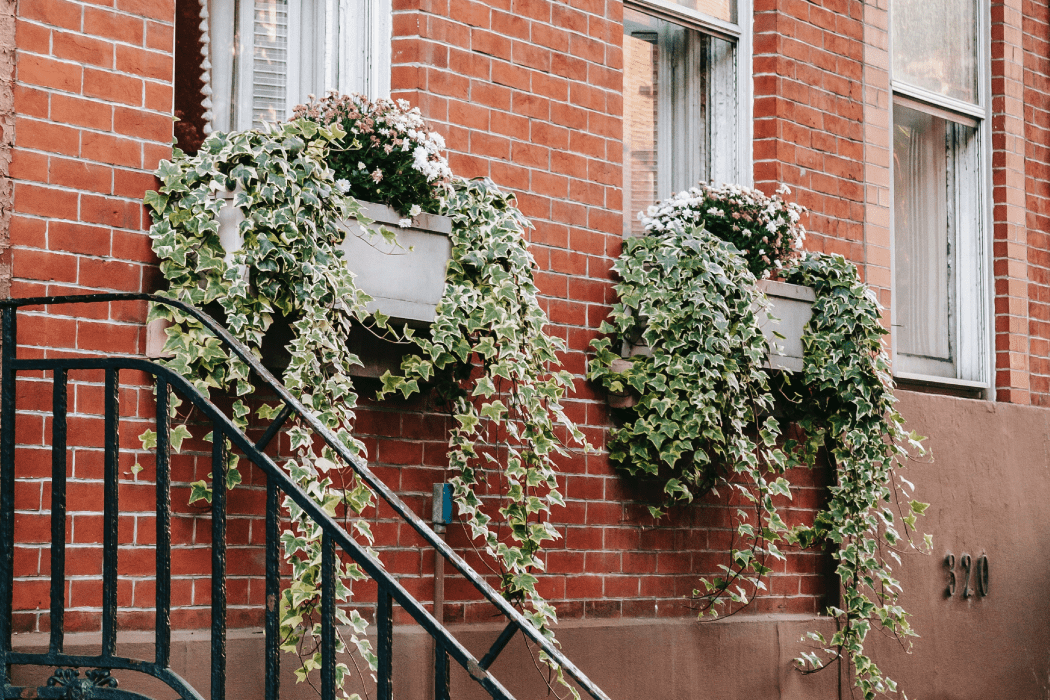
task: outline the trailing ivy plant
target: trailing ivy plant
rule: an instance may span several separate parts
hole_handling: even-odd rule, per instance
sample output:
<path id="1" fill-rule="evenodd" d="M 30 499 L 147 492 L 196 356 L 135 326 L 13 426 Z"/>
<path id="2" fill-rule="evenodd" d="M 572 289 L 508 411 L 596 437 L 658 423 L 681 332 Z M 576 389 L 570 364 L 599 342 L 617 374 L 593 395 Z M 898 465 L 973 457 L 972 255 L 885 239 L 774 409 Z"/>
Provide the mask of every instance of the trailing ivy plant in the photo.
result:
<path id="1" fill-rule="evenodd" d="M 804 336 L 804 369 L 800 376 L 785 375 L 774 388 L 762 366 L 769 348 L 758 325 L 769 308 L 744 255 L 732 244 L 688 223 L 627 240 L 617 264 L 619 300 L 601 330 L 612 337 L 596 338 L 589 376 L 614 394 L 634 393 L 638 401 L 620 411 L 621 425 L 609 435 L 610 459 L 629 473 L 653 476 L 664 483 L 664 501 L 650 509 L 659 517 L 670 504 L 687 502 L 711 489 L 727 488 L 746 505 L 736 511 L 736 540 L 719 575 L 704 577 L 695 595 L 702 601 L 701 614 L 715 614 L 729 603 L 738 608 L 763 589 L 773 561 L 785 558 L 781 546 L 826 547 L 837 560 L 843 603 L 826 611 L 839 622 L 839 630 L 828 639 L 815 632 L 810 636 L 819 646 L 797 660 L 804 671 L 813 673 L 843 655 L 852 665 L 856 683 L 867 699 L 897 689 L 864 652 L 865 637 L 874 625 L 903 638 L 915 635 L 897 601 L 901 589 L 891 570 L 900 545 L 912 545 L 911 529 L 927 505 L 911 499 L 912 485 L 895 473 L 910 450 L 921 454 L 920 438 L 907 433 L 895 408 L 877 300 L 859 280 L 855 267 L 839 256 L 805 254 L 783 273 L 788 281 L 812 286 L 818 298 Z M 792 497 L 785 472 L 799 466 L 815 467 L 826 452 L 837 476 L 828 501 L 811 524 L 788 528 L 776 505 Z M 633 344 L 641 337 L 648 353 L 621 359 L 620 343 Z M 802 439 L 784 439 L 787 424 L 797 424 Z"/>
<path id="2" fill-rule="evenodd" d="M 324 128 L 309 120 L 296 120 L 266 132 L 254 131 L 211 135 L 192 158 L 178 151 L 159 166 L 160 189 L 145 196 L 154 220 L 150 233 L 168 289 L 158 293 L 205 308 L 220 309 L 230 332 L 259 355 L 264 334 L 278 315 L 290 322 L 294 336 L 283 383 L 355 454 L 364 449 L 352 434 L 357 399 L 349 371 L 358 361 L 344 342 L 353 320 L 366 318 L 367 297 L 356 288 L 338 247 L 346 233 L 339 220 L 360 215 L 357 202 L 341 193 L 326 163 L 328 145 L 344 135 L 338 127 Z M 285 559 L 292 567 L 291 585 L 282 592 L 280 611 L 282 647 L 301 654 L 300 681 L 320 663 L 319 641 L 321 530 L 289 499 L 283 501 L 291 526 L 281 535 Z M 155 305 L 149 318 L 171 321 L 165 350 L 171 357 L 164 362 L 206 394 L 213 388 L 233 397 L 232 418 L 240 429 L 247 429 L 252 408 L 246 400 L 253 390 L 248 367 L 198 322 L 165 305 Z M 329 447 L 317 451 L 308 427 L 293 420 L 286 430 L 293 454 L 282 465 L 299 485 L 331 515 L 344 515 L 350 529 L 368 545 L 372 539 L 367 522 L 359 517 L 372 502 L 372 493 Z M 244 245 L 229 255 L 219 240 L 219 213 L 232 191 L 232 204 L 245 215 L 238 229 Z M 338 608 L 339 619 L 349 630 L 348 640 L 374 670 L 376 661 L 365 635 L 366 624 L 357 612 Z M 355 564 L 338 562 L 337 599 L 349 600 L 349 582 L 364 576 Z M 240 481 L 236 455 L 231 452 L 227 480 L 230 488 Z M 193 483 L 192 500 L 211 499 L 207 481 Z M 260 419 L 272 418 L 277 409 L 264 404 L 255 407 Z M 349 668 L 340 662 L 335 673 L 341 688 Z M 184 426 L 177 427 L 180 436 L 189 434 Z M 341 637 L 338 650 L 347 650 Z"/>
<path id="3" fill-rule="evenodd" d="M 573 378 L 556 367 L 564 342 L 547 334 L 524 232 L 529 225 L 512 200 L 489 181 L 456 181 L 440 207 L 453 220 L 452 251 L 445 292 L 429 335 L 389 328 L 385 317 L 365 311 L 369 298 L 356 288 L 339 246 L 347 229 L 338 222 L 350 216 L 370 225 L 329 165 L 332 151 L 344 149 L 347 137 L 337 120 L 325 124 L 303 117 L 269 130 L 213 135 L 192 158 L 178 151 L 157 170 L 162 187 L 145 198 L 155 220 L 150 233 L 169 289 L 161 293 L 203 307 L 220 308 L 232 333 L 260 356 L 263 337 L 277 315 L 292 323 L 291 362 L 282 377 L 286 386 L 355 452 L 364 456 L 362 444 L 352 436 L 357 395 L 349 371 L 358 361 L 345 342 L 355 321 L 402 342 L 414 343 L 421 351 L 404 359 L 401 375 L 384 374 L 380 394 L 434 391 L 453 415 L 449 454 L 454 496 L 469 533 L 497 563 L 503 593 L 548 635 L 557 614 L 536 589 L 543 545 L 559 536 L 549 520 L 551 507 L 564 504 L 557 485 L 555 460 L 574 442 L 584 445 L 582 434 L 565 415 L 560 402 Z M 319 664 L 320 530 L 289 500 L 284 501 L 292 525 L 282 536 L 286 560 L 292 565 L 292 584 L 281 594 L 282 647 L 301 656 L 300 680 Z M 195 320 L 158 304 L 149 317 L 169 320 L 166 363 L 205 392 L 214 389 L 234 397 L 232 413 L 238 427 L 247 428 L 252 411 L 248 368 Z M 372 494 L 330 449 L 315 450 L 311 434 L 295 423 L 288 431 L 294 456 L 282 465 L 307 493 L 333 515 L 341 514 L 367 545 L 373 538 L 361 515 L 372 503 Z M 245 217 L 238 230 L 244 244 L 232 254 L 221 246 L 218 220 L 228 192 Z M 368 626 L 356 611 L 339 611 L 351 643 L 374 670 L 376 660 L 364 635 Z M 356 565 L 341 568 L 337 598 L 349 602 L 351 581 L 362 576 Z M 207 481 L 193 484 L 193 499 L 211 499 Z M 253 406 L 260 419 L 272 418 L 277 408 Z M 240 481 L 234 455 L 229 468 L 229 486 Z M 340 664 L 337 674 L 340 687 L 348 669 Z M 498 506 L 484 497 L 498 491 Z"/>
<path id="4" fill-rule="evenodd" d="M 446 277 L 446 288 L 428 337 L 413 338 L 423 352 L 404 359 L 401 376 L 385 373 L 380 396 L 397 391 L 409 396 L 427 382 L 450 408 L 453 419 L 448 455 L 454 501 L 470 533 L 498 563 L 503 595 L 519 603 L 535 625 L 549 634 L 557 613 L 536 589 L 537 574 L 545 569 L 540 554 L 544 543 L 560 537 L 549 519 L 552 506 L 564 504 L 557 482 L 557 457 L 566 455 L 570 445 L 586 446 L 582 433 L 566 416 L 559 402 L 572 384 L 572 375 L 555 369 L 565 341 L 543 332 L 548 319 L 540 306 L 533 273 L 535 264 L 523 234 L 531 225 L 514 204 L 513 198 L 486 180 L 458 181 L 444 211 L 452 218 L 452 254 Z M 490 486 L 501 494 L 497 513 L 484 506 L 477 487 L 488 479 L 497 481 Z"/>

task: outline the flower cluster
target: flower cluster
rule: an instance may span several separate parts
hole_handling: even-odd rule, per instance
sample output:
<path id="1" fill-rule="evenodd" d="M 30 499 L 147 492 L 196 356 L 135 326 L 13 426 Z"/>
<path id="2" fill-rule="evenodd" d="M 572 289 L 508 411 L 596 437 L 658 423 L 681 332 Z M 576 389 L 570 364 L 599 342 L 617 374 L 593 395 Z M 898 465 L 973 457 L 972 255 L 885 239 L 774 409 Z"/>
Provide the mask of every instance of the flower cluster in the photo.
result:
<path id="1" fill-rule="evenodd" d="M 784 201 L 780 195 L 791 194 L 783 184 L 773 196 L 767 196 L 760 191 L 740 185 L 730 184 L 717 187 L 701 182 L 696 186 L 678 193 L 649 207 L 647 212 L 640 213 L 639 217 L 649 234 L 660 234 L 674 229 L 680 231 L 688 227 L 702 226 L 711 234 L 734 245 L 744 256 L 752 273 L 759 279 L 770 277 L 772 272 L 780 270 L 802 245 L 806 231 L 799 223 L 803 209 L 800 205 Z"/>
<path id="2" fill-rule="evenodd" d="M 307 118 L 326 126 L 337 125 L 346 133 L 330 150 L 328 160 L 343 191 L 358 199 L 388 204 L 404 215 L 417 206 L 417 211 L 437 212 L 444 198 L 449 194 L 452 175 L 446 160 L 441 154 L 445 147 L 444 139 L 426 124 L 418 108 L 410 108 L 406 101 L 382 99 L 373 101 L 360 94 L 343 95 L 333 91 L 323 97 L 296 107 L 292 118 Z"/>

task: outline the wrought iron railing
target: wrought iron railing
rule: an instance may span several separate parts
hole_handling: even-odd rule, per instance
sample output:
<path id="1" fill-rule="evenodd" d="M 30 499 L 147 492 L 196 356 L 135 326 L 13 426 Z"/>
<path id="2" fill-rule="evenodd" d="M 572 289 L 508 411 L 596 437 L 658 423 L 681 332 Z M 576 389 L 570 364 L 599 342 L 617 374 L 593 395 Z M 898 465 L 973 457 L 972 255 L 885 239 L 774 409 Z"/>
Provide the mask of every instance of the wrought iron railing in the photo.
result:
<path id="1" fill-rule="evenodd" d="M 211 674 L 210 700 L 224 700 L 226 689 L 226 444 L 225 437 L 265 474 L 267 483 L 265 585 L 267 601 L 280 598 L 279 495 L 288 496 L 322 528 L 321 697 L 328 700 L 336 697 L 336 547 L 349 555 L 378 586 L 376 613 L 378 671 L 376 678 L 378 700 L 390 700 L 393 686 L 393 603 L 400 605 L 433 639 L 436 650 L 434 666 L 435 698 L 449 698 L 449 659 L 456 661 L 493 699 L 513 697 L 487 670 L 518 631 L 542 650 L 593 700 L 607 700 L 607 696 L 506 600 L 489 585 L 355 455 L 280 384 L 252 354 L 213 319 L 185 303 L 143 294 L 99 294 L 2 300 L 2 366 L 0 370 L 0 685 L 4 698 L 140 698 L 144 696 L 118 688 L 109 671 L 130 670 L 154 676 L 187 700 L 202 700 L 202 696 L 171 668 L 171 498 L 169 389 L 190 400 L 213 427 L 212 467 Z M 259 379 L 284 405 L 259 442 L 252 442 L 229 418 L 181 376 L 164 366 L 134 356 L 18 358 L 16 339 L 17 312 L 27 306 L 147 301 L 172 306 L 200 321 L 256 373 Z M 310 498 L 264 451 L 293 413 L 328 444 L 357 475 L 507 619 L 507 625 L 481 660 L 477 659 L 330 516 Z M 119 377 L 121 370 L 139 370 L 154 378 L 156 389 L 156 552 L 155 655 L 153 661 L 117 656 Z M 101 654 L 75 656 L 64 651 L 67 418 L 67 388 L 69 371 L 104 371 L 104 444 Z M 14 582 L 16 443 L 16 374 L 43 371 L 53 373 L 49 645 L 47 652 L 33 653 L 13 649 L 12 603 Z M 279 611 L 275 604 L 264 607 L 266 700 L 280 698 Z M 11 685 L 12 665 L 59 667 L 43 688 L 27 688 Z M 81 678 L 78 669 L 91 669 Z"/>

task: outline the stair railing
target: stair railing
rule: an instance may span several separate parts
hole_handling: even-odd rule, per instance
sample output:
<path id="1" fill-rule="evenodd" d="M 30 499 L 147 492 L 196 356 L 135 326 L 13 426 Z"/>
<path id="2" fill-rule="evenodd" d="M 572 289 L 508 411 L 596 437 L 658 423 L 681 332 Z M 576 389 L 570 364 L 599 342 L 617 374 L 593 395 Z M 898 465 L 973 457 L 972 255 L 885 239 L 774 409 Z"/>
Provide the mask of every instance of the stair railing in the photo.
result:
<path id="1" fill-rule="evenodd" d="M 349 555 L 378 586 L 376 613 L 378 671 L 376 676 L 378 700 L 392 699 L 393 602 L 397 603 L 430 635 L 436 646 L 434 669 L 435 698 L 449 699 L 449 659 L 456 661 L 492 698 L 514 700 L 512 696 L 488 670 L 517 631 L 541 649 L 593 700 L 609 698 L 530 622 L 479 575 L 299 401 L 236 339 L 211 317 L 183 302 L 147 294 L 91 294 L 0 300 L 2 347 L 0 373 L 0 685 L 4 698 L 28 697 L 53 698 L 140 698 L 144 696 L 117 688 L 111 670 L 131 670 L 154 676 L 176 691 L 185 700 L 204 700 L 170 665 L 171 633 L 171 534 L 169 389 L 188 399 L 213 426 L 212 465 L 211 677 L 210 700 L 224 700 L 226 688 L 226 446 L 225 437 L 266 475 L 266 601 L 280 599 L 279 495 L 285 495 L 322 528 L 321 663 L 321 695 L 324 700 L 336 698 L 336 547 Z M 17 353 L 17 312 L 27 306 L 146 301 L 173 307 L 199 321 L 255 372 L 261 382 L 281 400 L 283 406 L 258 442 L 253 442 L 222 412 L 178 373 L 143 358 L 122 356 L 21 359 Z M 263 451 L 293 414 L 324 440 L 356 474 L 507 619 L 507 625 L 479 661 Z M 156 589 L 155 658 L 151 661 L 121 657 L 116 654 L 117 631 L 119 399 L 119 371 L 138 370 L 156 378 Z M 104 432 L 102 622 L 100 655 L 73 655 L 64 652 L 67 395 L 68 372 L 95 369 L 104 372 Z M 16 390 L 17 372 L 48 371 L 53 374 L 49 647 L 43 654 L 13 649 L 14 528 Z M 279 699 L 279 606 L 267 604 L 265 611 L 265 700 Z M 11 685 L 10 665 L 60 667 L 43 688 L 25 688 Z M 90 667 L 83 679 L 76 669 Z"/>

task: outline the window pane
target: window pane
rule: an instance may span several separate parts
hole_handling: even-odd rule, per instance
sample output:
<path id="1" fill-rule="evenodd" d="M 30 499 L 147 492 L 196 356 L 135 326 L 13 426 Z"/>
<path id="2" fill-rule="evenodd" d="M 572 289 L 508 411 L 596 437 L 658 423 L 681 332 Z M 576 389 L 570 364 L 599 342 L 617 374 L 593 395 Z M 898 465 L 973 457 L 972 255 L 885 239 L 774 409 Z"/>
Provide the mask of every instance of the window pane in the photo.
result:
<path id="1" fill-rule="evenodd" d="M 631 214 L 625 217 L 625 224 L 632 233 L 641 235 L 641 225 L 634 214 L 657 200 L 657 87 L 658 35 L 654 32 L 636 31 L 627 33 L 625 20 L 624 55 L 624 116 L 623 129 L 624 161 L 623 166 L 625 207 Z M 624 14 L 636 14 L 626 10 Z"/>
<path id="2" fill-rule="evenodd" d="M 950 247 L 947 207 L 947 177 L 946 122 L 942 119 L 897 105 L 894 109 L 894 171 L 895 293 L 898 352 L 951 362 L 950 326 L 949 261 Z"/>
<path id="3" fill-rule="evenodd" d="M 930 113 L 894 104 L 894 154 L 895 330 L 897 339 L 898 371 L 980 381 L 984 376 L 984 255 L 981 240 L 981 192 L 977 128 Z"/>
<path id="4" fill-rule="evenodd" d="M 737 4 L 736 0 L 671 0 L 675 3 L 689 8 L 706 15 L 731 23 L 736 23 L 737 11 Z"/>
<path id="5" fill-rule="evenodd" d="M 288 0 L 255 0 L 255 18 L 253 42 L 254 61 L 253 65 L 252 116 L 253 126 L 258 127 L 264 122 L 272 123 L 287 117 L 288 106 L 287 93 L 288 51 Z"/>
<path id="6" fill-rule="evenodd" d="M 624 62 L 624 161 L 625 233 L 641 233 L 641 226 L 635 215 L 654 202 L 711 177 L 713 147 L 719 150 L 717 161 L 721 177 L 735 171 L 736 77 L 735 51 L 732 44 L 684 27 L 627 9 L 625 13 Z"/>
<path id="7" fill-rule="evenodd" d="M 893 79 L 942 95 L 977 104 L 977 20 L 975 0 L 895 0 L 892 7 L 893 52 Z"/>

